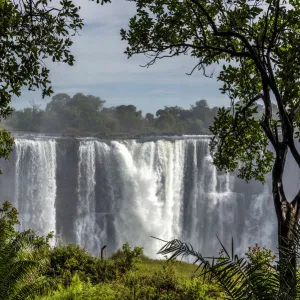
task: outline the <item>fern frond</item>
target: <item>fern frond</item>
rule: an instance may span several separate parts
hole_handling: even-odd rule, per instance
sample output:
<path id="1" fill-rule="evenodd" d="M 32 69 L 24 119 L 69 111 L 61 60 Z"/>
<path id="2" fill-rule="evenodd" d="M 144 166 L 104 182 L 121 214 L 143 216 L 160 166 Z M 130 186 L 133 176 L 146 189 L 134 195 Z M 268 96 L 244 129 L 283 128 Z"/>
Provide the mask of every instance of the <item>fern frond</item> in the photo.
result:
<path id="1" fill-rule="evenodd" d="M 206 257 L 194 250 L 191 244 L 175 239 L 165 244 L 158 252 L 158 254 L 166 255 L 170 255 L 169 259 L 175 259 L 180 256 L 184 257 L 191 256 L 195 258 L 195 262 L 198 266 L 195 272 L 205 280 L 217 282 L 229 299 L 250 300 L 274 300 L 278 294 L 279 288 L 279 277 L 277 271 L 272 267 L 266 263 L 256 264 L 252 264 L 244 258 L 239 258 L 237 254 L 234 253 L 234 246 L 233 241 L 231 252 L 230 254 L 220 241 L 221 246 L 224 251 L 225 255 L 224 257 Z"/>

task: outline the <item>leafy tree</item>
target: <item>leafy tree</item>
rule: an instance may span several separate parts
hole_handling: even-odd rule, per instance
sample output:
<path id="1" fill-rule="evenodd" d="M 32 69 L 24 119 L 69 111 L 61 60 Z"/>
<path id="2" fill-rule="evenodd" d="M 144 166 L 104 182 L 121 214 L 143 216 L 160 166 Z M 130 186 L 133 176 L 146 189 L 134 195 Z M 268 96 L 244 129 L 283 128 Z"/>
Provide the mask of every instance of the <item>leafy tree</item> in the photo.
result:
<path id="1" fill-rule="evenodd" d="M 58 113 L 71 101 L 71 97 L 68 94 L 64 93 L 60 93 L 53 96 L 51 101 L 47 104 L 46 111 L 52 111 L 56 113 Z"/>
<path id="2" fill-rule="evenodd" d="M 78 14 L 79 8 L 72 3 L 72 1 L 64 0 L 60 1 L 57 5 L 53 6 L 51 0 L 28 0 L 15 2 L 10 0 L 2 0 L 0 3 L 0 24 L 1 32 L 0 61 L 0 118 L 4 119 L 13 112 L 9 104 L 12 96 L 20 96 L 22 87 L 27 86 L 29 90 L 32 90 L 41 88 L 43 97 L 52 93 L 49 77 L 49 70 L 45 64 L 45 60 L 52 59 L 53 62 L 63 62 L 73 66 L 74 58 L 69 49 L 72 44 L 71 36 L 81 29 L 83 24 L 82 20 Z M 7 159 L 12 149 L 13 139 L 9 133 L 5 131 L 0 131 L 0 157 Z"/>
<path id="3" fill-rule="evenodd" d="M 120 125 L 119 129 L 126 132 L 126 133 L 131 132 L 135 133 L 139 132 L 142 127 L 143 129 L 142 111 L 138 111 L 137 108 L 133 105 L 121 105 L 114 108 L 114 116 L 118 121 Z"/>
<path id="4" fill-rule="evenodd" d="M 195 105 L 192 105 L 191 110 L 194 117 L 202 120 L 204 124 L 205 127 L 208 128 L 210 124 L 211 116 L 211 111 L 208 105 L 206 100 L 198 100 L 200 101 L 196 101 Z"/>
<path id="5" fill-rule="evenodd" d="M 180 113 L 180 118 L 185 121 L 191 119 L 196 119 L 196 118 L 193 114 L 191 109 L 187 109 L 187 110 L 182 109 L 182 111 Z"/>
<path id="6" fill-rule="evenodd" d="M 158 118 L 157 119 L 156 123 L 156 127 L 162 131 L 164 133 L 182 133 L 184 130 L 184 125 L 182 121 L 175 115 L 169 112 L 163 110 L 159 110 L 157 113 Z"/>
<path id="7" fill-rule="evenodd" d="M 201 134 L 203 131 L 203 122 L 199 119 L 192 119 L 188 120 L 188 121 L 186 130 L 188 134 L 192 134 L 197 135 Z"/>
<path id="8" fill-rule="evenodd" d="M 300 190 L 293 199 L 287 199 L 282 180 L 287 153 L 290 152 L 296 164 L 300 167 L 300 155 L 294 140 L 300 136 L 300 99 L 300 65 L 299 61 L 300 41 L 300 1 L 270 0 L 186 0 L 182 1 L 172 0 L 131 0 L 136 4 L 137 14 L 130 19 L 128 30 L 121 29 L 122 39 L 127 41 L 129 45 L 125 52 L 129 57 L 141 53 L 146 54 L 150 59 L 146 66 L 152 65 L 159 59 L 188 54 L 198 60 L 191 71 L 200 70 L 207 76 L 207 67 L 216 63 L 221 64 L 222 68 L 216 78 L 224 84 L 220 92 L 227 94 L 233 103 L 232 109 L 220 109 L 211 130 L 214 136 L 210 144 L 215 164 L 219 168 L 226 171 L 233 171 L 237 169 L 240 177 L 249 180 L 253 178 L 264 183 L 266 174 L 272 170 L 272 190 L 278 225 L 279 246 L 291 249 L 293 236 L 290 231 L 299 220 L 300 212 Z M 295 286 L 296 275 L 296 256 L 294 255 L 291 262 L 293 267 L 281 273 L 280 288 L 285 289 L 287 285 Z M 263 116 L 258 120 L 253 117 L 258 112 L 256 103 L 260 100 L 263 104 L 264 110 Z M 276 117 L 272 108 L 272 98 L 278 107 L 278 116 Z M 273 149 L 273 153 L 268 149 L 269 144 Z M 240 105 L 234 105 L 237 100 Z M 293 295 L 296 297 L 296 288 Z"/>
<path id="9" fill-rule="evenodd" d="M 177 106 L 173 107 L 169 107 L 165 106 L 164 109 L 161 109 L 156 112 L 156 116 L 159 117 L 164 116 L 162 115 L 170 114 L 174 116 L 176 118 L 180 118 L 181 116 L 181 114 L 183 110 L 182 108 Z"/>
<path id="10" fill-rule="evenodd" d="M 157 119 L 156 123 L 156 127 L 163 131 L 165 133 L 169 132 L 174 133 L 183 133 L 185 130 L 185 125 L 183 121 L 183 112 L 184 112 L 183 108 L 177 106 L 171 107 L 169 107 L 165 106 L 164 109 L 161 109 L 156 112 Z"/>
<path id="11" fill-rule="evenodd" d="M 76 93 L 72 98 L 67 104 L 67 106 L 74 107 L 79 110 L 86 113 L 90 113 L 100 111 L 102 110 L 103 106 L 106 101 L 94 96 L 90 95 L 85 96 L 85 95 L 81 93 Z"/>
<path id="12" fill-rule="evenodd" d="M 137 111 L 137 108 L 133 105 L 122 105 L 115 107 L 115 113 L 118 117 L 122 118 L 131 117 L 135 117 L 140 118 L 142 117 L 142 113 L 141 111 Z"/>
<path id="13" fill-rule="evenodd" d="M 46 108 L 46 113 L 44 117 L 44 122 L 42 128 L 39 130 L 45 131 L 49 131 L 59 132 L 72 129 L 85 132 L 86 131 L 96 131 L 103 127 L 102 120 L 103 114 L 99 114 L 103 109 L 104 102 L 106 101 L 92 95 L 85 95 L 81 93 L 77 93 L 72 97 L 64 93 L 59 93 L 52 97 L 52 100 L 48 104 Z"/>
<path id="14" fill-rule="evenodd" d="M 147 113 L 145 117 L 147 121 L 151 124 L 154 120 L 154 115 L 151 113 Z"/>

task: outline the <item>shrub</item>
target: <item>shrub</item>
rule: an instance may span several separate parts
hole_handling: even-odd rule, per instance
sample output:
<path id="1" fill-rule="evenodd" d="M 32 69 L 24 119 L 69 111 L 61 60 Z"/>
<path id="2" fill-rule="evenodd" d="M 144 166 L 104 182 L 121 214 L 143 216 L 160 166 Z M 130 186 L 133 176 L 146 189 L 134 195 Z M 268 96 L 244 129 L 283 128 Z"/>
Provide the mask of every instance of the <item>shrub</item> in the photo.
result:
<path id="1" fill-rule="evenodd" d="M 180 299 L 178 295 L 178 291 L 180 290 L 180 283 L 173 262 L 169 262 L 159 270 L 151 274 L 141 274 L 137 271 L 129 271 L 122 277 L 121 281 L 130 291 L 132 298 L 128 299 L 137 299 L 146 300 L 167 299 L 171 300 Z"/>
<path id="2" fill-rule="evenodd" d="M 118 250 L 110 259 L 102 261 L 98 258 L 92 256 L 85 250 L 76 245 L 72 245 L 56 247 L 49 252 L 50 261 L 48 270 L 44 275 L 55 278 L 65 286 L 70 285 L 72 277 L 76 274 L 84 281 L 90 280 L 94 284 L 102 282 L 106 282 L 117 279 L 127 272 L 135 267 L 140 257 L 142 256 L 143 252 L 142 248 L 136 246 L 132 251 L 127 243 L 123 245 L 122 250 Z"/>
<path id="3" fill-rule="evenodd" d="M 119 250 L 111 256 L 111 258 L 116 264 L 121 275 L 132 269 L 136 268 L 136 264 L 139 262 L 143 255 L 143 248 L 141 247 L 134 247 L 132 250 L 128 243 L 124 243 L 122 247 L 122 250 Z"/>
<path id="4" fill-rule="evenodd" d="M 129 291 L 123 286 L 117 283 L 103 283 L 96 285 L 92 285 L 89 281 L 87 282 L 82 281 L 78 275 L 74 275 L 71 280 L 69 287 L 64 287 L 63 285 L 59 285 L 57 290 L 44 297 L 37 297 L 36 300 L 70 300 L 74 299 L 79 300 L 108 300 L 125 299 L 129 299 Z"/>
<path id="5" fill-rule="evenodd" d="M 159 291 L 176 291 L 178 287 L 179 283 L 179 281 L 174 265 L 174 261 L 168 261 L 164 267 L 160 270 L 154 273 L 153 280 L 155 285 Z"/>
<path id="6" fill-rule="evenodd" d="M 259 264 L 264 265 L 262 264 L 269 265 L 270 265 L 275 261 L 276 255 L 273 254 L 271 249 L 266 248 L 265 246 L 261 247 L 256 243 L 254 247 L 248 247 L 248 250 L 245 254 L 245 255 L 249 260 L 251 264 Z"/>
<path id="7" fill-rule="evenodd" d="M 86 280 L 96 281 L 97 273 L 97 265 L 100 264 L 100 260 L 89 255 L 86 250 L 83 249 L 76 245 L 69 245 L 67 246 L 62 246 L 53 248 L 49 253 L 50 261 L 48 269 L 44 275 L 58 279 L 60 283 L 66 286 L 71 283 L 71 278 L 76 274 Z"/>
<path id="8" fill-rule="evenodd" d="M 180 295 L 180 299 L 199 300 L 208 300 L 223 299 L 223 297 L 216 285 L 204 283 L 202 279 L 200 278 L 196 278 L 189 281 L 186 281 L 183 286 Z"/>

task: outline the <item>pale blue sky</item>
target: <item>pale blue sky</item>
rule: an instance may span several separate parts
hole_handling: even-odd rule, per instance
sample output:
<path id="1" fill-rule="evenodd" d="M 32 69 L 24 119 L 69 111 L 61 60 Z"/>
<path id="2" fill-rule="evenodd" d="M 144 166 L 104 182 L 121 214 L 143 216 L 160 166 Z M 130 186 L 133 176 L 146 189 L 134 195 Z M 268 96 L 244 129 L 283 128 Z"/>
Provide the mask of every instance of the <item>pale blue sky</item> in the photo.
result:
<path id="1" fill-rule="evenodd" d="M 227 106 L 229 102 L 226 96 L 220 94 L 218 89 L 220 85 L 215 78 L 211 79 L 204 77 L 201 72 L 196 72 L 191 77 L 184 74 L 191 70 L 196 61 L 187 56 L 170 59 L 161 60 L 148 69 L 139 67 L 148 61 L 144 55 L 134 57 L 128 60 L 124 52 L 127 43 L 122 41 L 119 34 L 120 28 L 126 28 L 130 17 L 135 14 L 135 7 L 133 3 L 129 3 L 124 0 L 116 0 L 111 4 L 103 6 L 84 0 L 75 0 L 74 2 L 81 5 L 81 15 L 84 19 L 85 26 L 79 36 L 73 37 L 74 43 L 71 49 L 76 59 L 75 65 L 71 67 L 61 64 L 48 63 L 51 73 L 50 77 L 55 93 L 64 92 L 73 95 L 78 92 L 99 96 L 107 101 L 106 106 L 114 106 L 124 104 L 132 104 L 145 112 L 153 112 L 164 106 L 178 105 L 187 108 L 196 101 L 200 99 L 207 99 L 209 106 Z M 13 99 L 13 106 L 18 109 L 29 106 L 31 100 L 44 107 L 49 99 L 41 100 L 41 91 L 31 92 L 24 90 L 22 97 Z"/>

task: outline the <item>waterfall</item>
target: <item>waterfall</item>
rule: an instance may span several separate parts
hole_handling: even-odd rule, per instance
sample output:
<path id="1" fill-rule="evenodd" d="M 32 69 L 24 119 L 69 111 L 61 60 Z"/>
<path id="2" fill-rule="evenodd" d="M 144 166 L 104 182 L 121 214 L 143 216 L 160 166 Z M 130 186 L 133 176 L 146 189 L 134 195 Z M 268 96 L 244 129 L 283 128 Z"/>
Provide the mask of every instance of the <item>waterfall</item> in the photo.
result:
<path id="1" fill-rule="evenodd" d="M 56 213 L 55 209 L 56 187 L 56 140 L 40 140 L 16 139 L 15 144 L 16 159 L 15 166 L 15 193 L 14 204 L 18 210 L 21 224 L 21 230 L 28 229 L 34 229 L 40 234 L 44 235 L 51 231 L 56 232 Z"/>
<path id="2" fill-rule="evenodd" d="M 150 237 L 152 236 L 165 240 L 178 238 L 190 243 L 198 250 L 207 255 L 217 254 L 220 247 L 216 235 L 226 244 L 234 237 L 238 249 L 242 252 L 249 246 L 256 242 L 274 248 L 275 242 L 274 221 L 275 213 L 270 198 L 270 188 L 266 185 L 263 189 L 256 183 L 246 184 L 237 179 L 235 175 L 221 172 L 213 165 L 209 150 L 209 138 L 200 136 L 189 137 L 151 138 L 140 140 L 115 140 L 51 138 L 46 137 L 16 138 L 14 155 L 8 163 L 1 162 L 0 166 L 4 171 L 3 179 L 0 183 L 0 196 L 14 194 L 14 205 L 19 209 L 22 228 L 37 229 L 42 235 L 50 231 L 61 232 L 62 239 L 80 245 L 95 255 L 99 255 L 101 246 L 107 245 L 107 252 L 112 253 L 125 242 L 135 245 L 143 246 L 147 255 L 154 257 L 164 243 Z M 15 182 L 14 187 L 10 187 L 9 181 Z"/>
<path id="3" fill-rule="evenodd" d="M 81 143 L 79 147 L 79 158 L 78 167 L 79 171 L 78 180 L 78 198 L 77 211 L 78 211 L 76 220 L 75 231 L 77 239 L 76 242 L 82 247 L 92 252 L 97 250 L 99 248 L 95 220 L 96 215 L 95 206 L 95 184 L 96 186 L 95 177 L 96 164 L 95 157 L 95 147 L 94 142 L 87 141 Z"/>
<path id="4" fill-rule="evenodd" d="M 277 222 L 275 214 L 267 214 L 268 209 L 273 209 L 273 200 L 271 196 L 269 185 L 265 185 L 262 193 L 257 195 L 253 195 L 245 220 L 245 226 L 247 229 L 243 235 L 241 245 L 247 246 L 248 245 L 255 245 L 255 243 L 261 244 L 261 241 L 273 249 L 276 249 L 277 240 L 276 236 L 277 228 Z"/>
<path id="5" fill-rule="evenodd" d="M 115 225 L 120 247 L 120 243 L 127 241 L 132 244 L 143 245 L 147 254 L 154 256 L 159 248 L 159 242 L 149 237 L 152 236 L 164 239 L 171 239 L 179 236 L 180 232 L 180 207 L 183 179 L 184 149 L 182 141 L 168 142 L 159 141 L 155 142 L 138 143 L 134 141 L 129 143 L 113 142 L 111 146 L 111 153 L 115 158 L 115 168 L 120 171 L 120 180 L 122 187 L 121 197 L 119 200 L 119 211 L 115 218 Z"/>

